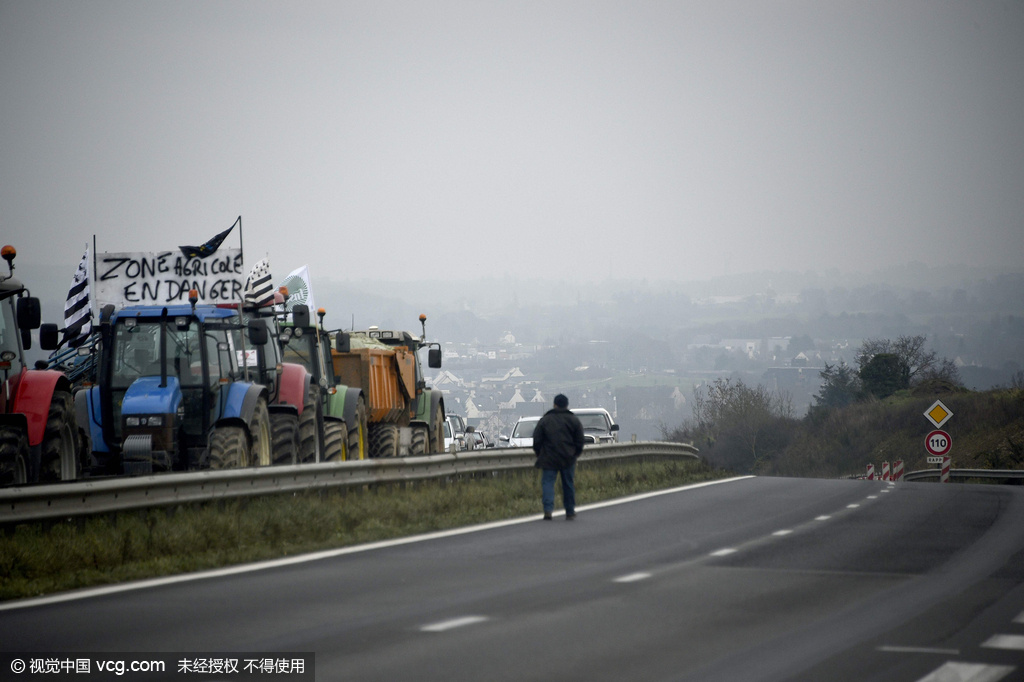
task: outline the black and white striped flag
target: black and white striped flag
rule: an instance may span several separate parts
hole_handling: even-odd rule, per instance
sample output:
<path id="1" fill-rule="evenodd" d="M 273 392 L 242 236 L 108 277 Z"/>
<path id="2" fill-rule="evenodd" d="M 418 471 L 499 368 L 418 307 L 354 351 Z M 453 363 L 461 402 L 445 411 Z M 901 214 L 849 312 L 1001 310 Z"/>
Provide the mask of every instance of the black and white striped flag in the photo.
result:
<path id="1" fill-rule="evenodd" d="M 89 256 L 89 250 L 87 245 L 85 253 L 75 273 L 66 301 L 64 311 L 64 337 L 62 343 L 66 342 L 72 347 L 76 347 L 82 344 L 88 338 L 92 331 L 92 315 L 88 272 Z"/>
<path id="2" fill-rule="evenodd" d="M 253 267 L 248 276 L 243 290 L 244 304 L 259 307 L 267 304 L 273 301 L 273 286 L 268 259 L 264 258 L 257 262 Z"/>

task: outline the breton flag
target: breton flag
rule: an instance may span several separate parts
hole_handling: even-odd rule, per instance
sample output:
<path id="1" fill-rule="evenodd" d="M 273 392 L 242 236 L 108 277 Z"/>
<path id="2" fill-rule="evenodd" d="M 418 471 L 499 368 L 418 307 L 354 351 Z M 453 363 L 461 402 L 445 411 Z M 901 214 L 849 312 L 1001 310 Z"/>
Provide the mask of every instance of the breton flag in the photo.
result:
<path id="1" fill-rule="evenodd" d="M 227 236 L 233 229 L 235 225 L 239 224 L 241 220 L 241 215 L 230 228 L 213 237 L 201 246 L 178 246 L 186 258 L 205 258 L 211 255 L 216 251 Z"/>
<path id="2" fill-rule="evenodd" d="M 243 304 L 259 307 L 272 303 L 274 292 L 268 259 L 264 258 L 257 262 L 253 267 L 246 280 L 243 291 Z"/>
<path id="3" fill-rule="evenodd" d="M 92 332 L 92 315 L 88 272 L 89 256 L 89 249 L 86 245 L 86 250 L 75 273 L 66 301 L 64 311 L 64 321 L 65 325 L 63 343 L 67 342 L 70 347 L 77 347 L 86 341 Z"/>
<path id="4" fill-rule="evenodd" d="M 314 302 L 308 264 L 295 270 L 287 276 L 280 285 L 288 288 L 288 298 L 285 311 L 290 312 L 297 304 L 307 304 L 311 316 L 315 315 L 317 310 Z"/>

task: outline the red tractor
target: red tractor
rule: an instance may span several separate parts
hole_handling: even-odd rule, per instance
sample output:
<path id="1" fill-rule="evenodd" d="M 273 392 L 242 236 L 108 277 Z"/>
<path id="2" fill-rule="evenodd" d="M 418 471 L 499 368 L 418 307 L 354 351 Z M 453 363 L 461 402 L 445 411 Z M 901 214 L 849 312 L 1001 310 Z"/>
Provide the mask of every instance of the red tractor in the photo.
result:
<path id="1" fill-rule="evenodd" d="M 0 379 L 3 383 L 0 393 L 0 486 L 78 479 L 81 472 L 78 429 L 75 418 L 71 384 L 62 372 L 46 369 L 30 369 L 26 366 L 25 353 L 31 346 L 31 330 L 45 327 L 40 333 L 40 346 L 47 351 L 57 348 L 57 325 L 41 325 L 40 299 L 29 296 L 26 288 L 13 274 L 16 250 L 10 245 L 0 248 L 0 255 L 8 262 L 9 276 L 0 275 Z"/>

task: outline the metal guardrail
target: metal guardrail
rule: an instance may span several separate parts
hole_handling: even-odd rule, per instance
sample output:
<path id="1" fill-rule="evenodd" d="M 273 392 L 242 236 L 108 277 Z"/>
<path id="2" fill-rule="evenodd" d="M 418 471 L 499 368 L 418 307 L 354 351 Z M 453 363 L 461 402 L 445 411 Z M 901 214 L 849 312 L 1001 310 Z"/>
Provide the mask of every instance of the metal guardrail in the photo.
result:
<path id="1" fill-rule="evenodd" d="M 254 468 L 160 474 L 125 478 L 109 478 L 59 484 L 0 489 L 0 524 L 59 519 L 95 514 L 211 500 L 341 487 L 385 484 L 532 468 L 536 455 L 528 447 L 466 451 L 452 454 Z M 587 446 L 580 460 L 586 462 L 656 456 L 698 458 L 697 449 L 690 444 L 644 442 Z"/>
<path id="2" fill-rule="evenodd" d="M 1024 470 L 1002 470 L 980 469 L 949 469 L 950 479 L 990 479 L 995 480 L 1018 479 L 1024 479 Z M 940 478 L 941 473 L 939 469 L 927 469 L 907 473 L 903 477 L 905 481 L 920 481 Z"/>

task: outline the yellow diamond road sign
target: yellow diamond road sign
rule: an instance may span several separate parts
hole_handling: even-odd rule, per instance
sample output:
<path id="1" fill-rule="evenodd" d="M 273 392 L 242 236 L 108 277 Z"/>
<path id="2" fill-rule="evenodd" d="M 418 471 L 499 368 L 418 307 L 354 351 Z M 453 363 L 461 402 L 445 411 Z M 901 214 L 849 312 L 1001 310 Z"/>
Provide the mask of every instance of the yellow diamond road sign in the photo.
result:
<path id="1" fill-rule="evenodd" d="M 940 400 L 936 400 L 934 404 L 925 411 L 924 416 L 937 428 L 941 428 L 942 426 L 953 414 Z"/>

